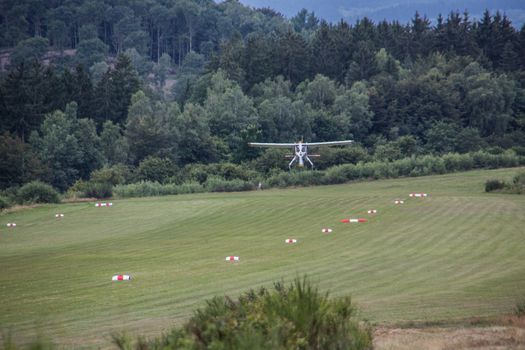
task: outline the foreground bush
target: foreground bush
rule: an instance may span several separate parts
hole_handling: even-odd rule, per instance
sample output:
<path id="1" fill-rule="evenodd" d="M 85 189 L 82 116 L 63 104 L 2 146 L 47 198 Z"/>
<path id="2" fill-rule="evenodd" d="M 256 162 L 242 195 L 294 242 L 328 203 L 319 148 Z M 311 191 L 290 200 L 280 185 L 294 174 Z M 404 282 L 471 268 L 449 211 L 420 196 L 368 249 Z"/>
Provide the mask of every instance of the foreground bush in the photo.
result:
<path id="1" fill-rule="evenodd" d="M 17 202 L 20 204 L 48 203 L 59 203 L 60 201 L 58 192 L 51 186 L 47 184 L 43 183 L 39 181 L 34 181 L 24 185 L 18 190 L 17 195 Z"/>
<path id="2" fill-rule="evenodd" d="M 216 297 L 207 301 L 205 307 L 196 311 L 194 315 L 183 327 L 175 329 L 160 338 L 149 341 L 138 339 L 135 349 L 270 349 L 280 349 L 284 350 L 295 349 L 321 350 L 328 349 L 338 350 L 372 349 L 371 329 L 355 320 L 356 308 L 349 297 L 330 299 L 327 294 L 321 293 L 305 278 L 296 280 L 288 286 L 277 282 L 272 290 L 262 288 L 256 291 L 252 290 L 241 295 L 237 301 L 227 297 Z M 114 342 L 120 350 L 132 348 L 130 339 L 123 336 L 115 336 Z"/>

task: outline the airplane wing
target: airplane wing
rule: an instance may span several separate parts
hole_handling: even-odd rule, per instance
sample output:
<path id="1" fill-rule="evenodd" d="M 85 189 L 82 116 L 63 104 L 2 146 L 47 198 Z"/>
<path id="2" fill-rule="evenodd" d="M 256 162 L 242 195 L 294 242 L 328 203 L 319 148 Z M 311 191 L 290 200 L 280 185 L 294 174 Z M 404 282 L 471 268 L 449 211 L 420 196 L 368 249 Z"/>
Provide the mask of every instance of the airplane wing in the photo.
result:
<path id="1" fill-rule="evenodd" d="M 255 147 L 261 147 L 280 148 L 292 148 L 297 144 L 293 143 L 248 143 L 250 146 Z"/>
<path id="2" fill-rule="evenodd" d="M 305 143 L 304 144 L 304 145 L 309 146 L 323 146 L 342 145 L 347 145 L 353 143 L 353 140 L 346 140 L 342 141 L 337 141 L 323 142 Z"/>

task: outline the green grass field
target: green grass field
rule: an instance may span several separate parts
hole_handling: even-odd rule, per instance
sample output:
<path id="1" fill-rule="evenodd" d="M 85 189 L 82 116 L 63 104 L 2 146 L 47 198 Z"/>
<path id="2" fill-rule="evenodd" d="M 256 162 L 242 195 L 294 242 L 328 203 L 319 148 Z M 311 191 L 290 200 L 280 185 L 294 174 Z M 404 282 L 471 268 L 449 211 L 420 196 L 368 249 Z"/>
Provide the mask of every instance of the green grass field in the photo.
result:
<path id="1" fill-rule="evenodd" d="M 112 208 L 95 208 L 92 203 L 48 205 L 0 216 L 0 331 L 12 334 L 15 341 L 30 341 L 39 333 L 65 346 L 94 345 L 107 346 L 112 332 L 126 330 L 131 334 L 155 335 L 188 318 L 193 310 L 214 295 L 237 295 L 242 291 L 283 279 L 287 281 L 305 273 L 331 295 L 351 294 L 361 310 L 361 316 L 375 323 L 388 324 L 406 321 L 436 321 L 500 315 L 511 312 L 517 301 L 525 299 L 525 196 L 484 193 L 484 180 L 495 177 L 510 179 L 518 169 L 504 169 L 435 176 L 307 188 L 226 194 L 201 194 L 113 201 Z M 341 224 L 339 219 L 365 216 L 370 221 L 363 224 Z M 118 273 L 128 273 L 134 277 L 131 282 L 111 282 L 111 276 Z M 423 199 L 408 199 L 409 192 L 428 192 L 430 197 Z M 224 261 L 226 255 L 239 255 L 242 261 L 234 263 Z M 296 245 L 284 244 L 286 237 L 299 239 Z M 405 199 L 405 205 L 393 205 L 395 198 Z M 320 233 L 323 227 L 333 228 L 332 234 Z M 366 214 L 367 209 L 378 209 L 376 216 Z M 6 228 L 7 222 L 17 222 L 17 228 Z M 65 218 L 57 220 L 54 213 L 65 213 Z"/>

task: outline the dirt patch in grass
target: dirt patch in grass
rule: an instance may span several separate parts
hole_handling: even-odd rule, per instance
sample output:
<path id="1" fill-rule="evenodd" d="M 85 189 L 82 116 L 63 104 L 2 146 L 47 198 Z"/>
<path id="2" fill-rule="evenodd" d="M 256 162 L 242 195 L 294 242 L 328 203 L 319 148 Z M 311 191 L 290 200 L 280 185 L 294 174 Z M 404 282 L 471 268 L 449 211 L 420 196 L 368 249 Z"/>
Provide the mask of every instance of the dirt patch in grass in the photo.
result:
<path id="1" fill-rule="evenodd" d="M 374 331 L 374 349 L 379 350 L 394 350 L 401 349 L 413 350 L 470 349 L 480 349 L 484 350 L 503 349 L 525 349 L 525 317 L 520 318 L 509 316 L 497 320 L 496 324 L 484 326 L 471 326 L 472 322 L 466 322 L 464 326 L 441 326 L 409 328 L 381 327 L 376 327 Z"/>
<path id="2" fill-rule="evenodd" d="M 98 200 L 95 198 L 82 198 L 73 197 L 69 198 L 64 198 L 62 201 L 62 203 L 78 203 L 91 202 L 95 202 Z"/>
<path id="3" fill-rule="evenodd" d="M 24 210 L 35 208 L 39 206 L 41 206 L 41 204 L 20 205 L 19 205 L 17 204 L 3 211 L 2 214 L 5 214 L 18 212 Z"/>

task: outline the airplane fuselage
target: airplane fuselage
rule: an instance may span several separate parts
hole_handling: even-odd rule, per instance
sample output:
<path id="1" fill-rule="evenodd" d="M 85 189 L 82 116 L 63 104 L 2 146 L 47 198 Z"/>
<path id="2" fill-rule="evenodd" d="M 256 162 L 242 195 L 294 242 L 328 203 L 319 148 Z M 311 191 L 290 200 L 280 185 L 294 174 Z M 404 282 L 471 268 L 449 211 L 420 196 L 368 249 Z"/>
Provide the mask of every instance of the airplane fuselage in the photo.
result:
<path id="1" fill-rule="evenodd" d="M 295 159 L 297 160 L 298 164 L 298 166 L 303 167 L 304 167 L 304 160 L 305 156 L 307 159 L 307 146 L 299 142 L 295 147 Z M 293 164 L 293 159 L 292 162 L 290 165 Z"/>

